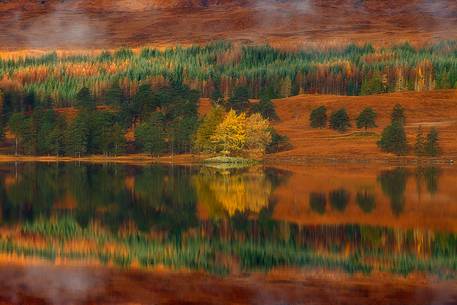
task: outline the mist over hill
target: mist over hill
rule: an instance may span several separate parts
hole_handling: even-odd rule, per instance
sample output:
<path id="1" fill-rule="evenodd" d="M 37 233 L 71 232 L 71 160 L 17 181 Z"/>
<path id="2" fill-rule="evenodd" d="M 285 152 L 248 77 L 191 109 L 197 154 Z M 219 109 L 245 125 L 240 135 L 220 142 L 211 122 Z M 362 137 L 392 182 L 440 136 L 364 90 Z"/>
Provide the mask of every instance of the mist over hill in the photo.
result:
<path id="1" fill-rule="evenodd" d="M 1 0 L 0 5 L 0 49 L 38 48 L 104 48 L 124 46 L 137 46 L 146 44 L 167 45 L 198 43 L 224 39 L 236 41 L 258 43 L 269 43 L 288 46 L 303 44 L 324 42 L 333 44 L 368 41 L 379 44 L 387 44 L 406 41 L 420 44 L 432 41 L 457 38 L 457 2 L 452 0 L 391 0 L 385 1 L 363 0 L 329 0 L 325 1 L 309 0 L 139 0 L 135 1 L 123 0 L 43 0 L 39 1 L 11 0 Z"/>

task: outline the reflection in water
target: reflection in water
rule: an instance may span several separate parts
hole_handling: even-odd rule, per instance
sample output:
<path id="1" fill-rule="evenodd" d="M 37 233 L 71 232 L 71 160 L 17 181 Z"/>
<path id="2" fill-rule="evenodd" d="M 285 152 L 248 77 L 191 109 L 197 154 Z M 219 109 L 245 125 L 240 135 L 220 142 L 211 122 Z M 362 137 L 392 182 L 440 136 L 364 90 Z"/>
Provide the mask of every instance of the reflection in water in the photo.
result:
<path id="1" fill-rule="evenodd" d="M 357 193 L 356 197 L 356 201 L 361 210 L 365 212 L 366 213 L 370 213 L 375 209 L 376 205 L 375 199 L 375 195 L 365 188 L 363 191 Z"/>
<path id="2" fill-rule="evenodd" d="M 408 174 L 407 170 L 403 168 L 397 168 L 393 170 L 385 171 L 381 172 L 379 176 L 378 175 L 378 180 L 384 193 L 390 198 L 392 211 L 394 215 L 398 216 L 404 211 L 405 201 L 405 193 L 406 185 Z"/>
<path id="3" fill-rule="evenodd" d="M 332 207 L 336 210 L 340 212 L 344 212 L 349 202 L 350 197 L 349 192 L 344 189 L 339 189 L 334 191 L 330 192 L 329 196 Z"/>
<path id="4" fill-rule="evenodd" d="M 435 167 L 418 167 L 416 170 L 416 182 L 418 186 L 418 192 L 420 192 L 422 181 L 424 181 L 428 192 L 432 195 L 437 193 L 438 191 L 438 186 L 440 173 L 440 169 Z"/>
<path id="5" fill-rule="evenodd" d="M 272 185 L 265 173 L 261 168 L 254 167 L 246 170 L 228 171 L 229 170 L 221 171 L 211 168 L 203 168 L 200 173 L 194 177 L 194 181 L 197 192 L 198 202 L 206 206 L 212 218 L 220 218 L 226 213 L 230 216 L 240 213 L 251 212 L 258 213 L 269 204 L 269 199 L 271 195 Z"/>
<path id="6" fill-rule="evenodd" d="M 314 211 L 320 214 L 324 214 L 325 212 L 326 205 L 327 201 L 326 202 L 326 197 L 325 193 L 310 192 L 309 199 L 310 208 Z"/>
<path id="7" fill-rule="evenodd" d="M 72 260 L 127 267 L 154 268 L 160 266 L 179 269 L 202 270 L 217 274 L 270 270 L 276 267 L 315 267 L 367 273 L 373 270 L 406 274 L 419 271 L 454 278 L 457 274 L 457 234 L 413 228 L 405 229 L 367 225 L 347 225 L 337 224 L 304 226 L 274 216 L 280 192 L 292 193 L 296 191 L 287 184 L 292 173 L 257 167 L 227 171 L 205 168 L 188 167 L 95 165 L 57 164 L 24 164 L 19 166 L 17 177 L 10 166 L 0 168 L 0 210 L 1 216 L 0 255 L 11 257 L 37 257 L 52 260 Z M 339 217 L 345 217 L 355 203 L 366 214 L 373 213 L 381 205 L 376 203 L 376 186 L 389 197 L 393 211 L 398 219 L 405 208 L 408 173 L 406 169 L 382 171 L 372 186 L 353 189 L 348 185 L 337 188 L 331 186 L 308 193 L 309 207 L 316 217 L 324 218 L 333 212 L 326 210 L 327 200 Z M 424 182 L 437 190 L 439 171 L 429 170 L 427 174 L 434 183 Z"/>

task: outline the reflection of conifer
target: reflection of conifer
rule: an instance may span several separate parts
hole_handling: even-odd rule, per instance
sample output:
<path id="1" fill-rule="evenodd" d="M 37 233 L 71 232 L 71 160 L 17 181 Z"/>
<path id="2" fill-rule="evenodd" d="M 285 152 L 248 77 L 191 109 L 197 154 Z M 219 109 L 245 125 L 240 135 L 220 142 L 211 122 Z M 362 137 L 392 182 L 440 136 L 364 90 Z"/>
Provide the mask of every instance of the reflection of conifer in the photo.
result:
<path id="1" fill-rule="evenodd" d="M 326 195 L 323 193 L 316 193 L 312 192 L 314 193 L 310 193 L 309 198 L 309 204 L 311 209 L 316 212 L 320 214 L 324 214 L 325 213 L 326 203 Z"/>
<path id="2" fill-rule="evenodd" d="M 380 184 L 384 194 L 390 198 L 392 211 L 394 215 L 399 216 L 403 212 L 405 203 L 405 194 L 406 185 L 408 174 L 407 170 L 403 168 L 396 168 L 395 170 L 383 171 L 378 177 L 378 181 Z"/>
<path id="3" fill-rule="evenodd" d="M 349 192 L 344 189 L 340 189 L 330 192 L 329 196 L 330 202 L 333 208 L 338 211 L 340 212 L 344 212 L 349 202 L 350 195 Z"/>
<path id="4" fill-rule="evenodd" d="M 375 195 L 366 190 L 361 191 L 363 192 L 358 192 L 356 196 L 356 199 L 357 203 L 363 212 L 364 211 L 365 213 L 369 213 L 373 211 L 376 205 L 375 200 Z"/>

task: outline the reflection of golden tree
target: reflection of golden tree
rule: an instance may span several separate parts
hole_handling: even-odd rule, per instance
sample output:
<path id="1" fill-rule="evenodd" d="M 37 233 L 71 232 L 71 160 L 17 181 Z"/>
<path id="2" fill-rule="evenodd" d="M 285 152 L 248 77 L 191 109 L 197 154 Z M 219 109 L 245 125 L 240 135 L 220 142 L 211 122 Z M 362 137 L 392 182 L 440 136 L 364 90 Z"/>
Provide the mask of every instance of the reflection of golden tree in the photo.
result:
<path id="1" fill-rule="evenodd" d="M 199 175 L 194 178 L 199 204 L 203 204 L 207 208 L 210 217 L 215 218 L 222 216 L 224 210 L 230 217 L 239 212 L 248 212 L 258 213 L 263 208 L 267 206 L 272 189 L 271 183 L 267 178 L 264 172 L 258 169 L 252 168 L 246 172 L 238 173 L 226 171 L 222 173 L 216 170 L 206 169 Z"/>

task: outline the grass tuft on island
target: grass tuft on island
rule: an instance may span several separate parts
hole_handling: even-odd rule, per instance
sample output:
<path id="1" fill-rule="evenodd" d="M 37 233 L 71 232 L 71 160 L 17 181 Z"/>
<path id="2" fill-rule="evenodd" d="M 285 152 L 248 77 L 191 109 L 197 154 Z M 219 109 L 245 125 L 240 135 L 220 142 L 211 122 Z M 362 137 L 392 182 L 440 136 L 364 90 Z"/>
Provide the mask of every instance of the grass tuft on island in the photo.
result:
<path id="1" fill-rule="evenodd" d="M 203 161 L 204 163 L 215 164 L 229 164 L 248 165 L 257 163 L 260 162 L 256 160 L 239 157 L 219 156 L 215 157 L 209 158 Z"/>

